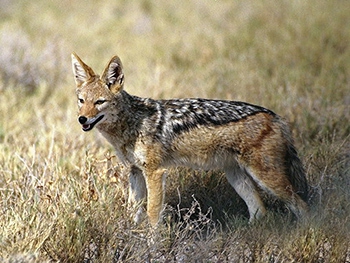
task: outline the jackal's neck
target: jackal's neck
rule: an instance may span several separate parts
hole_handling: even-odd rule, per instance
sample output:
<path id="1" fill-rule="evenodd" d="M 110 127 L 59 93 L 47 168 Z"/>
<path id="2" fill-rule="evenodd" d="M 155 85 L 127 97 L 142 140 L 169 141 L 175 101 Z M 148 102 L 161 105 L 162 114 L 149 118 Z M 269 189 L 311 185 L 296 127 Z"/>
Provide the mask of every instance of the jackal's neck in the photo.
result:
<path id="1" fill-rule="evenodd" d="M 109 109 L 105 116 L 106 120 L 98 126 L 98 130 L 104 134 L 107 133 L 119 138 L 123 137 L 128 136 L 128 133 L 137 132 L 140 127 L 143 120 L 151 115 L 155 112 L 156 108 L 153 100 L 137 97 L 129 94 L 125 91 L 120 91 L 115 97 Z"/>
<path id="2" fill-rule="evenodd" d="M 118 94 L 119 98 L 116 98 L 117 103 L 119 103 L 119 105 L 122 105 L 123 109 L 119 117 L 119 118 L 124 117 L 130 119 L 129 121 L 133 121 L 138 122 L 149 116 L 154 114 L 156 110 L 157 106 L 156 107 L 157 102 L 155 100 L 147 98 L 143 98 L 131 95 L 125 91 L 123 90 Z"/>

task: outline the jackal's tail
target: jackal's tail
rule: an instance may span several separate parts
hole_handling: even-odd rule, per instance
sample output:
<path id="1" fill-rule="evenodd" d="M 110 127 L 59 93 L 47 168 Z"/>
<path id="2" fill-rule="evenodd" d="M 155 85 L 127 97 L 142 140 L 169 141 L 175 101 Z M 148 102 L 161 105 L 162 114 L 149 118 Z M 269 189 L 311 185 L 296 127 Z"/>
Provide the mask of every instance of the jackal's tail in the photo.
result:
<path id="1" fill-rule="evenodd" d="M 298 194 L 301 198 L 303 200 L 307 203 L 308 203 L 308 191 L 309 193 L 308 185 L 304 169 L 301 161 L 298 156 L 297 152 L 292 142 L 289 142 L 287 147 L 286 158 L 286 163 L 288 178 L 292 185 L 296 194 Z"/>

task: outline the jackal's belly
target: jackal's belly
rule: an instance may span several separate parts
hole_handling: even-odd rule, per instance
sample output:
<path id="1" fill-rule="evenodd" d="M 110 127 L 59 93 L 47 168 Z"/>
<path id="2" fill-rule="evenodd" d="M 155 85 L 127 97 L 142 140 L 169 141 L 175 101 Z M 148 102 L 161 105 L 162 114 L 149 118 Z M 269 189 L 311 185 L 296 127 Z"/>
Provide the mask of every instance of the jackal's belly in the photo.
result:
<path id="1" fill-rule="evenodd" d="M 188 167 L 204 169 L 218 169 L 233 165 L 236 163 L 237 157 L 240 151 L 240 142 L 236 132 L 237 127 L 230 125 L 225 126 L 211 127 L 207 126 L 193 129 L 176 137 L 171 144 L 171 149 L 165 161 L 166 165 L 188 166 Z"/>
<path id="2" fill-rule="evenodd" d="M 229 167 L 236 166 L 237 164 L 236 158 L 234 154 L 231 155 L 227 154 L 218 153 L 208 154 L 199 154 L 192 152 L 193 153 L 183 154 L 176 153 L 164 162 L 164 166 L 176 166 L 189 167 L 195 169 L 211 170 L 214 169 L 224 169 L 225 167 Z"/>

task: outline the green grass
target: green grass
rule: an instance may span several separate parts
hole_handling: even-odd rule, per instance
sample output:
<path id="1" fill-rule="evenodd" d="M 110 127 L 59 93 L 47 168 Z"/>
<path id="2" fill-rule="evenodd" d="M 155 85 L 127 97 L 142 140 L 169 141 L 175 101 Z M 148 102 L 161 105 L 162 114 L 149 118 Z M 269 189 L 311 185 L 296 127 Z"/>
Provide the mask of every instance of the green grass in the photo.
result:
<path id="1" fill-rule="evenodd" d="M 267 0 L 231 1 L 90 1 L 3 1 L 0 16 L 0 260 L 4 262 L 350 262 L 350 189 L 350 16 L 350 1 L 277 1 Z M 132 214 L 127 205 L 127 179 L 110 146 L 97 132 L 83 133 L 76 119 L 75 85 L 71 69 L 70 54 L 74 50 L 94 69 L 101 71 L 111 56 L 118 54 L 124 63 L 127 91 L 136 95 L 156 98 L 201 97 L 240 100 L 264 106 L 287 118 L 290 122 L 298 149 L 304 163 L 312 191 L 310 219 L 296 224 L 282 206 L 266 196 L 267 205 L 272 209 L 265 219 L 248 226 L 246 207 L 218 171 L 203 172 L 184 169 L 170 169 L 167 181 L 165 223 L 154 233 L 146 227 L 132 225 Z"/>

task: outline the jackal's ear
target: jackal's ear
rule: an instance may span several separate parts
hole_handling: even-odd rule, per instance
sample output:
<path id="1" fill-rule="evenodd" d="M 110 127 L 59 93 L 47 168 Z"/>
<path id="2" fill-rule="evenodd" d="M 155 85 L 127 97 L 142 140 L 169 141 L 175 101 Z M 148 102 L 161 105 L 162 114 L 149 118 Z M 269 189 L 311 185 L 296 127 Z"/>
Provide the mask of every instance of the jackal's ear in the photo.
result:
<path id="1" fill-rule="evenodd" d="M 116 93 L 122 90 L 123 88 L 124 80 L 123 67 L 120 59 L 118 56 L 114 56 L 107 65 L 102 75 L 101 80 L 103 80 L 107 85 L 111 91 L 111 92 Z"/>
<path id="2" fill-rule="evenodd" d="M 75 79 L 76 84 L 78 87 L 82 85 L 82 84 L 90 79 L 95 76 L 95 74 L 93 70 L 88 66 L 74 53 L 71 54 L 72 62 L 72 67 Z"/>

